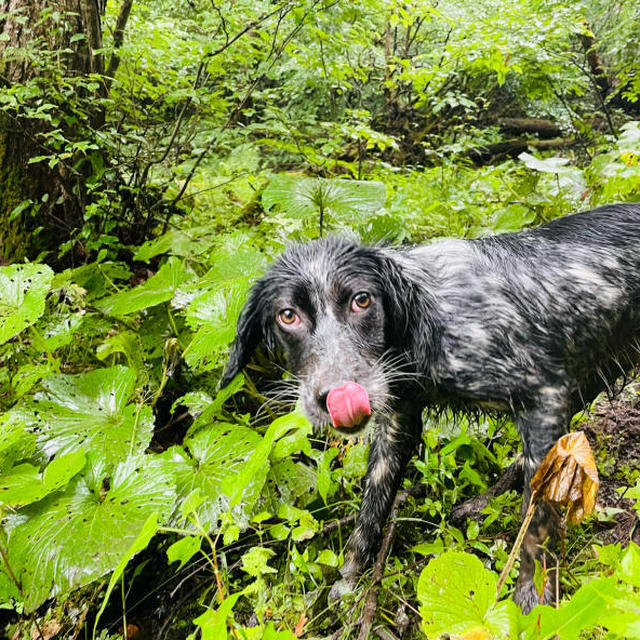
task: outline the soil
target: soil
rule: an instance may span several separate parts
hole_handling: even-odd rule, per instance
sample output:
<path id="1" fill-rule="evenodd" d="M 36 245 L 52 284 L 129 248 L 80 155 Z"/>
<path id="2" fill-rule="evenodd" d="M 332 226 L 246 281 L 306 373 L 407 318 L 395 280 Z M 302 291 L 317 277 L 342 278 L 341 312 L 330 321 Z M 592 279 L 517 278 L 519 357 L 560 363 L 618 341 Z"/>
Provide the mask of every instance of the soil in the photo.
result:
<path id="1" fill-rule="evenodd" d="M 630 399 L 626 393 L 627 398 L 600 402 L 588 418 L 578 426 L 586 433 L 592 447 L 598 466 L 600 481 L 597 504 L 601 509 L 612 508 L 623 510 L 613 516 L 613 522 L 602 522 L 599 535 L 603 543 L 620 543 L 624 546 L 631 540 L 640 544 L 640 530 L 637 513 L 632 506 L 634 501 L 624 496 L 627 489 L 635 485 L 635 481 L 640 475 L 640 397 L 636 396 Z"/>

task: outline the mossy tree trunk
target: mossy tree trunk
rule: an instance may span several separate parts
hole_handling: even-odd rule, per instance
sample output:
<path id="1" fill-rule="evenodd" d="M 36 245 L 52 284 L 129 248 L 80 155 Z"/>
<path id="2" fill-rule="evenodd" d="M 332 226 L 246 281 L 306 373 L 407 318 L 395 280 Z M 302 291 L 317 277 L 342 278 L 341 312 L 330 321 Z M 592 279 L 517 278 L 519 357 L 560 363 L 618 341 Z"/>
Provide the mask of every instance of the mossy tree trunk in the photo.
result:
<path id="1" fill-rule="evenodd" d="M 77 81 L 92 74 L 105 74 L 100 23 L 104 10 L 104 0 L 0 0 L 0 91 L 7 96 L 17 96 L 14 104 L 0 111 L 0 262 L 10 262 L 35 257 L 44 251 L 54 261 L 59 246 L 81 226 L 87 199 L 86 180 L 91 164 L 56 145 L 55 129 L 60 131 L 59 139 L 66 141 L 78 140 L 81 130 L 86 133 L 86 125 L 97 129 L 105 120 L 100 100 L 106 89 L 100 81 L 97 88 Z M 78 87 L 68 100 L 83 99 L 87 104 L 94 100 L 96 105 L 81 122 L 71 116 L 52 122 L 37 112 L 55 96 L 61 105 L 59 86 L 68 80 L 64 87 Z M 33 161 L 38 157 L 54 157 L 58 153 L 59 161 Z"/>

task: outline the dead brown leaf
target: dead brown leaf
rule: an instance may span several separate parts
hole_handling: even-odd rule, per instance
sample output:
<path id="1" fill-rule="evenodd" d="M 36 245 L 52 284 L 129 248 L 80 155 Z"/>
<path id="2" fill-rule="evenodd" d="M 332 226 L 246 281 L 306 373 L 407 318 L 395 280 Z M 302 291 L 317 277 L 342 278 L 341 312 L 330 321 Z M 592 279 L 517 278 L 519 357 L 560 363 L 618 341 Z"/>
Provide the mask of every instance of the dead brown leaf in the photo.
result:
<path id="1" fill-rule="evenodd" d="M 549 502 L 565 507 L 567 511 L 567 521 L 575 525 L 594 510 L 599 481 L 596 465 L 588 440 L 583 432 L 577 431 L 562 436 L 547 454 L 531 480 L 531 488 Z"/>
<path id="2" fill-rule="evenodd" d="M 294 635 L 297 637 L 301 637 L 303 633 L 304 627 L 308 620 L 305 612 L 302 612 L 298 621 L 295 626 L 294 631 Z"/>
<path id="3" fill-rule="evenodd" d="M 58 634 L 62 627 L 61 623 L 57 619 L 52 619 L 47 621 L 38 628 L 34 628 L 32 632 L 32 640 L 49 640 Z"/>

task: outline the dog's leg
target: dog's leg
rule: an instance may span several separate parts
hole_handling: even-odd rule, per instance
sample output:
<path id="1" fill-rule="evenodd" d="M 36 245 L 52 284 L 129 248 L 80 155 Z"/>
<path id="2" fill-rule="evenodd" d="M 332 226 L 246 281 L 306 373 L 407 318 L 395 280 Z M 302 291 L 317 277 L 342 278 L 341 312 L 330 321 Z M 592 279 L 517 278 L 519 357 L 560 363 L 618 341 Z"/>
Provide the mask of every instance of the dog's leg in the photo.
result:
<path id="1" fill-rule="evenodd" d="M 371 446 L 367 470 L 364 481 L 364 489 L 361 507 L 354 530 L 347 544 L 344 563 L 340 571 L 342 579 L 333 586 L 329 595 L 329 599 L 336 599 L 351 591 L 360 573 L 372 563 L 381 544 L 383 529 L 402 479 L 405 468 L 416 448 L 422 426 L 420 412 L 416 412 L 411 415 L 397 413 L 389 417 L 378 417 L 377 428 Z"/>
<path id="2" fill-rule="evenodd" d="M 558 539 L 558 520 L 545 503 L 540 503 L 527 530 L 520 553 L 520 568 L 514 598 L 525 613 L 530 611 L 536 604 L 553 602 L 555 597 L 555 561 L 550 557 L 545 558 L 545 553 L 541 547 L 546 539 L 550 550 Z M 523 516 L 527 509 L 531 494 L 531 480 L 540 463 L 558 438 L 565 433 L 569 418 L 568 403 L 562 393 L 549 388 L 542 393 L 536 409 L 526 411 L 516 415 L 516 424 L 521 435 L 523 443 L 524 465 L 524 486 L 522 510 Z M 533 582 L 536 560 L 541 563 L 545 561 L 548 572 L 543 595 L 539 594 Z"/>

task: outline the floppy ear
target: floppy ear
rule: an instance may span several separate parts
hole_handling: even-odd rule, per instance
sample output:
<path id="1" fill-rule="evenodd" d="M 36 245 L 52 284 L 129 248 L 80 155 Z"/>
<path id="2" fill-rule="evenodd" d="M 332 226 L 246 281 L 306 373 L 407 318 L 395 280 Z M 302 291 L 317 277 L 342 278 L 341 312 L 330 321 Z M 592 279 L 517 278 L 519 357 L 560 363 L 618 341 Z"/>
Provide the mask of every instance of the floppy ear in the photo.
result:
<path id="1" fill-rule="evenodd" d="M 382 278 L 385 295 L 384 304 L 385 310 L 387 338 L 398 350 L 407 354 L 415 366 L 426 369 L 435 353 L 439 343 L 441 322 L 434 298 L 430 291 L 428 282 L 419 283 L 405 273 L 401 265 L 390 256 L 383 256 L 380 274 Z"/>
<path id="2" fill-rule="evenodd" d="M 231 381 L 247 364 L 256 348 L 263 339 L 265 328 L 263 327 L 264 319 L 262 294 L 263 286 L 259 280 L 252 288 L 247 301 L 239 316 L 237 324 L 236 337 L 230 351 L 228 361 L 223 375 L 220 381 L 220 388 L 227 386 Z"/>

